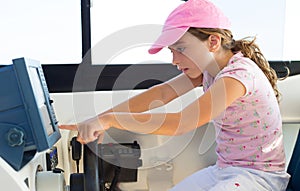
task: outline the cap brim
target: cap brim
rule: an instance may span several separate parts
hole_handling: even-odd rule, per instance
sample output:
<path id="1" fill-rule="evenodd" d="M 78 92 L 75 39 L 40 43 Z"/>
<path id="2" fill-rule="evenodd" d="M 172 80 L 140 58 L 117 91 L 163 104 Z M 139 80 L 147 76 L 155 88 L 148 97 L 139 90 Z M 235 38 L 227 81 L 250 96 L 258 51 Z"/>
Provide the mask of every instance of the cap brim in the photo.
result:
<path id="1" fill-rule="evenodd" d="M 189 28 L 190 27 L 182 27 L 180 28 L 176 28 L 165 30 L 163 31 L 159 37 L 151 47 L 148 51 L 150 55 L 151 54 L 155 54 L 161 50 L 163 48 L 169 46 L 173 44 L 180 39 Z"/>

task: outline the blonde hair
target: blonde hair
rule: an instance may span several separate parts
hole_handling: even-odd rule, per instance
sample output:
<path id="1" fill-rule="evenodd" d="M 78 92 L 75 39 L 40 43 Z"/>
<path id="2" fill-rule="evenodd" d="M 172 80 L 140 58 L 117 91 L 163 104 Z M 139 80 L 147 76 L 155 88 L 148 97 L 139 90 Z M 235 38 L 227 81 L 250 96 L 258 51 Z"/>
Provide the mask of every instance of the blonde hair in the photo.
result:
<path id="1" fill-rule="evenodd" d="M 263 72 L 269 81 L 273 89 L 278 102 L 279 102 L 281 94 L 280 93 L 277 87 L 277 82 L 278 78 L 276 73 L 274 69 L 270 67 L 269 63 L 264 56 L 261 51 L 257 44 L 255 44 L 256 37 L 248 37 L 235 41 L 232 34 L 230 30 L 225 29 L 203 28 L 190 28 L 188 31 L 202 41 L 203 41 L 207 40 L 210 35 L 217 35 L 221 36 L 222 42 L 221 40 L 222 46 L 222 47 L 227 50 L 231 50 L 234 54 L 240 51 L 244 56 L 249 58 L 259 66 L 259 67 Z"/>

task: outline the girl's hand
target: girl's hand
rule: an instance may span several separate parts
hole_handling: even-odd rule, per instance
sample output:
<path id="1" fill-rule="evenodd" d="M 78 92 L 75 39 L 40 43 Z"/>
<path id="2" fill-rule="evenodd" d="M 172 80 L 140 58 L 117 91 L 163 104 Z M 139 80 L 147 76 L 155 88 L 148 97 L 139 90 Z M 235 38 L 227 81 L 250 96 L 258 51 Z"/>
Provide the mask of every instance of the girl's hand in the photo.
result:
<path id="1" fill-rule="evenodd" d="M 62 129 L 78 131 L 78 133 L 77 140 L 82 143 L 85 144 L 93 141 L 97 139 L 99 143 L 102 142 L 104 133 L 106 130 L 110 128 L 110 126 L 106 125 L 105 118 L 104 116 L 97 116 L 79 123 L 75 125 L 76 124 L 68 125 L 60 125 L 59 128 Z"/>

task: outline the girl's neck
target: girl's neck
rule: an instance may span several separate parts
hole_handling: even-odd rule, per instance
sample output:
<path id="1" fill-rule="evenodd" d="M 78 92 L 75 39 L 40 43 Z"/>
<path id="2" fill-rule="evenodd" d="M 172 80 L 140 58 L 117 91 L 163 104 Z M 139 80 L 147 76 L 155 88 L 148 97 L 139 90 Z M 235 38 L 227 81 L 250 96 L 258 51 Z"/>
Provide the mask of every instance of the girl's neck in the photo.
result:
<path id="1" fill-rule="evenodd" d="M 232 57 L 234 54 L 230 51 L 223 51 L 219 52 L 216 52 L 213 54 L 215 59 L 215 62 L 210 64 L 206 69 L 210 75 L 214 77 L 227 65 L 229 61 Z"/>

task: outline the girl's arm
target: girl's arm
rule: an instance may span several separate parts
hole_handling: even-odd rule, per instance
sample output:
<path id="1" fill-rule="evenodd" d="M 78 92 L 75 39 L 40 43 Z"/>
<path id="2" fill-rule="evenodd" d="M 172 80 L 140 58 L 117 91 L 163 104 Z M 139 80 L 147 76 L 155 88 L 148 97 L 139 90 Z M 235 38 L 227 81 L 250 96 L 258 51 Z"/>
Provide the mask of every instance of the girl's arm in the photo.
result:
<path id="1" fill-rule="evenodd" d="M 182 110 L 181 112 L 173 113 L 137 113 L 117 112 L 107 113 L 96 117 L 78 125 L 79 135 L 84 142 L 89 142 L 94 140 L 104 131 L 111 127 L 143 134 L 177 135 L 183 134 L 207 123 L 222 112 L 237 99 L 245 94 L 246 90 L 243 84 L 238 80 L 228 77 L 226 77 L 219 80 L 211 86 L 209 90 L 205 92 L 202 96 Z"/>
<path id="2" fill-rule="evenodd" d="M 113 112 L 128 112 L 137 113 L 147 111 L 164 105 L 168 103 L 174 99 L 184 94 L 198 86 L 202 84 L 202 74 L 199 78 L 193 79 L 190 78 L 184 74 L 181 74 L 164 83 L 156 85 L 150 88 L 144 92 L 133 97 L 128 100 L 123 102 L 108 110 L 101 114 Z"/>
<path id="3" fill-rule="evenodd" d="M 128 100 L 121 103 L 100 114 L 94 118 L 84 121 L 78 124 L 62 125 L 59 126 L 60 129 L 75 130 L 83 129 L 84 124 L 89 124 L 92 126 L 100 126 L 97 119 L 106 114 L 114 112 L 137 113 L 143 112 L 152 109 L 156 108 L 168 103 L 174 99 L 186 93 L 192 89 L 202 84 L 202 74 L 200 77 L 193 79 L 189 78 L 186 74 L 181 74 L 173 78 L 168 81 L 158 85 L 153 86 L 144 92 L 133 97 Z"/>

